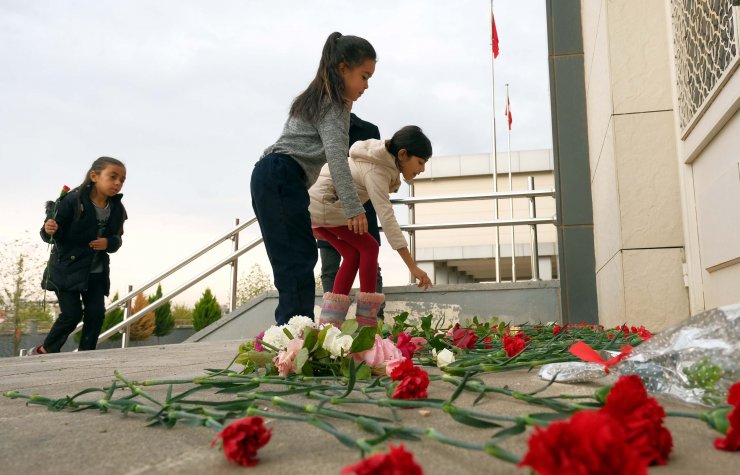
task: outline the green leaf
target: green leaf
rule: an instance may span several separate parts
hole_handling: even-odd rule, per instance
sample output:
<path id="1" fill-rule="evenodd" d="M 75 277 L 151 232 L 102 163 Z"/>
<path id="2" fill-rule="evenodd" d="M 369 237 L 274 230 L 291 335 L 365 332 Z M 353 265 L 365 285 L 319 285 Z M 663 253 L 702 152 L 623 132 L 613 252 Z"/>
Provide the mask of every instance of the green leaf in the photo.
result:
<path id="1" fill-rule="evenodd" d="M 385 435 L 385 430 L 383 425 L 376 421 L 365 417 L 358 417 L 356 420 L 357 425 L 364 430 L 371 433 L 381 436 Z"/>
<path id="2" fill-rule="evenodd" d="M 299 351 L 296 355 L 294 362 L 294 366 L 295 372 L 301 374 L 304 365 L 308 360 L 309 356 L 309 352 L 307 348 L 303 347 Z"/>
<path id="3" fill-rule="evenodd" d="M 340 329 L 343 334 L 347 334 L 351 335 L 352 334 L 356 331 L 358 327 L 358 322 L 354 319 L 350 319 L 344 321 Z"/>
<path id="4" fill-rule="evenodd" d="M 350 353 L 356 353 L 367 350 L 373 347 L 375 340 L 375 336 L 377 333 L 377 329 L 374 327 L 362 327 L 357 336 L 354 340 L 350 349 Z"/>
<path id="5" fill-rule="evenodd" d="M 503 439 L 523 433 L 526 429 L 526 424 L 522 423 L 523 422 L 519 422 L 514 425 L 508 428 L 502 430 L 498 432 L 492 436 L 491 441 L 497 441 Z"/>
<path id="6" fill-rule="evenodd" d="M 501 427 L 500 424 L 476 418 L 468 414 L 451 404 L 445 404 L 443 407 L 443 411 L 447 413 L 456 421 L 469 426 L 479 428 L 492 428 Z"/>
<path id="7" fill-rule="evenodd" d="M 319 347 L 322 347 L 325 340 L 326 335 L 330 327 L 331 326 L 327 325 L 319 332 L 318 339 L 318 343 Z"/>
<path id="8" fill-rule="evenodd" d="M 365 365 L 361 365 L 357 370 L 356 380 L 366 380 L 371 378 L 372 374 L 372 370 L 369 366 Z"/>
<path id="9" fill-rule="evenodd" d="M 253 350 L 246 353 L 243 353 L 238 356 L 236 360 L 237 363 L 245 365 L 251 361 L 255 363 L 258 367 L 263 367 L 269 363 L 273 360 L 275 355 L 270 352 L 265 351 L 261 352 L 255 351 Z"/>
<path id="10" fill-rule="evenodd" d="M 319 428 L 335 436 L 341 443 L 349 448 L 353 449 L 357 449 L 357 444 L 355 440 L 349 436 L 339 431 L 332 425 L 322 420 L 315 418 L 309 418 L 306 422 Z"/>
<path id="11" fill-rule="evenodd" d="M 404 324 L 410 314 L 407 312 L 402 312 L 402 313 L 394 317 L 394 319 L 395 323 L 400 324 Z"/>
<path id="12" fill-rule="evenodd" d="M 422 331 L 426 332 L 431 330 L 432 316 L 431 314 L 424 317 L 420 318 Z"/>
<path id="13" fill-rule="evenodd" d="M 314 372 L 313 370 L 313 366 L 311 362 L 312 361 L 308 361 L 303 364 L 301 373 L 305 376 L 312 376 Z M 305 392 L 305 388 L 303 391 Z"/>
<path id="14" fill-rule="evenodd" d="M 286 334 L 290 340 L 294 339 L 294 337 L 286 326 L 285 328 L 284 326 L 283 330 L 284 334 Z"/>
<path id="15" fill-rule="evenodd" d="M 318 339 L 319 337 L 317 329 L 306 328 L 304 331 L 304 341 L 303 348 L 306 348 L 309 352 L 309 353 L 313 351 L 318 343 Z"/>

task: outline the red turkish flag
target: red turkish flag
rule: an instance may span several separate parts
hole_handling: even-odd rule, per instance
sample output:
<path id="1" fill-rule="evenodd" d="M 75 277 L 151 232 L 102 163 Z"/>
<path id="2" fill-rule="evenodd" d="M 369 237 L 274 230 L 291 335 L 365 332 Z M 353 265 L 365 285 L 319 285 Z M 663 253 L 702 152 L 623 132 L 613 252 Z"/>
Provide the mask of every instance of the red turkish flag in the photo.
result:
<path id="1" fill-rule="evenodd" d="M 511 130 L 512 121 L 512 115 L 510 107 L 510 101 L 508 96 L 507 95 L 507 99 L 505 111 L 505 115 L 507 118 L 508 125 L 508 129 Z"/>
<path id="2" fill-rule="evenodd" d="M 492 50 L 495 59 L 499 54 L 499 41 L 494 17 L 493 14 L 491 18 L 492 36 Z"/>

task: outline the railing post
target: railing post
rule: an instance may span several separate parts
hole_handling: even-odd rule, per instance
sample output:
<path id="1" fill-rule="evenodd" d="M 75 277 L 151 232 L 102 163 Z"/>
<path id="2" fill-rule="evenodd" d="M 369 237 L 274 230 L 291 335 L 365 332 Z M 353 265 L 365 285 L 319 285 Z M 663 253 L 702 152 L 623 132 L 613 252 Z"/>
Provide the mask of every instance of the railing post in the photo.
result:
<path id="1" fill-rule="evenodd" d="M 127 348 L 129 344 L 130 333 L 129 330 L 129 325 L 124 326 L 121 332 L 122 335 L 121 340 L 121 348 Z M 132 306 L 131 299 L 126 302 L 124 309 L 123 320 L 124 322 L 128 319 L 131 314 Z M 128 285 L 128 294 L 132 291 L 133 287 L 132 285 Z"/>
<path id="2" fill-rule="evenodd" d="M 236 309 L 237 297 L 238 271 L 238 258 L 235 258 L 231 263 L 230 297 L 230 312 L 232 312 Z M 232 247 L 232 252 L 237 252 L 239 245 L 239 233 L 235 233 L 231 239 L 233 244 Z M 240 222 L 239 218 L 234 218 L 234 227 L 238 227 Z"/>
<path id="3" fill-rule="evenodd" d="M 531 256 L 532 278 L 533 281 L 540 280 L 539 275 L 539 265 L 538 244 L 537 225 L 535 224 L 530 225 L 531 235 Z M 529 210 L 530 218 L 536 218 L 536 204 L 534 195 L 529 197 Z M 528 176 L 528 187 L 531 192 L 535 189 L 534 176 Z"/>
<path id="4" fill-rule="evenodd" d="M 409 250 L 412 257 L 416 262 L 416 248 L 415 231 L 410 229 L 409 234 Z M 410 224 L 415 224 L 415 204 L 411 203 L 409 206 L 409 220 Z M 410 197 L 414 197 L 414 184 L 409 182 L 409 193 Z M 415 283 L 415 277 L 409 272 L 409 281 L 411 284 Z"/>

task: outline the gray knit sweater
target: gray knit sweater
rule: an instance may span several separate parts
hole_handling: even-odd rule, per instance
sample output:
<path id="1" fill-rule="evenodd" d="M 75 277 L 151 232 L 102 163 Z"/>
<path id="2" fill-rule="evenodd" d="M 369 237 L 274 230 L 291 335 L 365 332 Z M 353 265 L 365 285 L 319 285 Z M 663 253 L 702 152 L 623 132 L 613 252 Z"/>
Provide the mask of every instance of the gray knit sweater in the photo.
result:
<path id="1" fill-rule="evenodd" d="M 318 122 L 313 125 L 298 118 L 289 117 L 277 142 L 266 149 L 263 154 L 277 153 L 289 155 L 301 166 L 306 175 L 306 189 L 310 188 L 315 183 L 324 164 L 328 164 L 337 194 L 344 207 L 345 216 L 348 218 L 356 216 L 365 212 L 357 194 L 347 160 L 348 154 L 350 112 L 348 108 L 331 104 L 327 101 L 324 112 Z"/>

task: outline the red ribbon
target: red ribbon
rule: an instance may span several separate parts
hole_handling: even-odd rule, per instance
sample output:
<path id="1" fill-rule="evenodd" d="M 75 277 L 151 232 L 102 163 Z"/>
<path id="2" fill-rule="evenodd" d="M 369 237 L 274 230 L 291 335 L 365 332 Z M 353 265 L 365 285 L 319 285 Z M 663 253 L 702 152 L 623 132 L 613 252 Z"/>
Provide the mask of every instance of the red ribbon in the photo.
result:
<path id="1" fill-rule="evenodd" d="M 598 352 L 582 341 L 578 341 L 571 346 L 568 351 L 577 357 L 584 361 L 603 365 L 606 373 L 609 374 L 609 367 L 618 363 L 624 359 L 629 355 L 633 348 L 632 346 L 628 345 L 623 346 L 620 353 L 607 361 L 600 356 Z"/>

